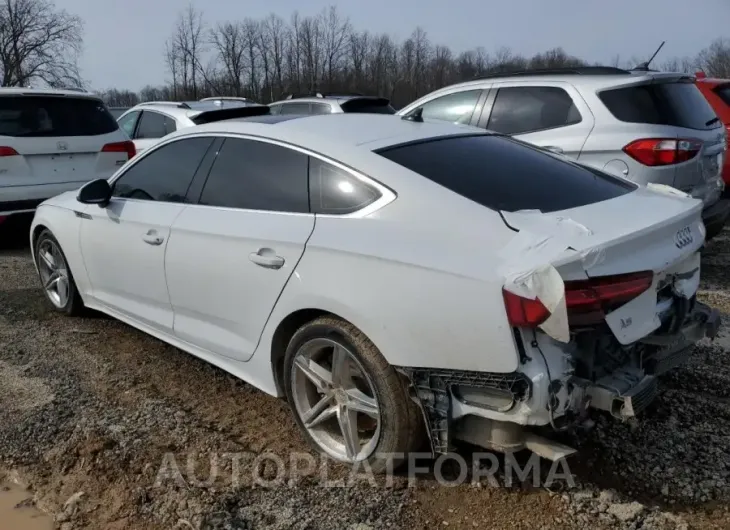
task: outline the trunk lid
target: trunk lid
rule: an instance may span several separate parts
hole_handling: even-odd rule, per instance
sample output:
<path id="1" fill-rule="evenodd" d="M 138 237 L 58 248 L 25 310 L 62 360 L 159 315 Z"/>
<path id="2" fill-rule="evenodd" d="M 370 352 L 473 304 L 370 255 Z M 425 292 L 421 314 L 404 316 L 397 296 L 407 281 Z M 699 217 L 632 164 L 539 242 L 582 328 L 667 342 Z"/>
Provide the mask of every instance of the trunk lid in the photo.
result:
<path id="1" fill-rule="evenodd" d="M 660 326 L 659 313 L 667 308 L 658 303 L 658 291 L 667 285 L 667 278 L 680 273 L 699 278 L 699 258 L 697 252 L 704 242 L 705 229 L 701 219 L 702 205 L 700 201 L 639 187 L 636 191 L 613 199 L 550 214 L 534 212 L 502 212 L 506 223 L 517 230 L 539 233 L 551 231 L 555 237 L 562 237 L 568 248 L 550 261 L 564 281 L 611 276 L 650 270 L 654 273 L 651 289 L 606 315 L 606 321 L 620 344 L 630 344 L 648 335 Z M 567 231 L 560 226 L 571 228 L 577 223 L 588 230 L 580 235 L 574 230 Z"/>

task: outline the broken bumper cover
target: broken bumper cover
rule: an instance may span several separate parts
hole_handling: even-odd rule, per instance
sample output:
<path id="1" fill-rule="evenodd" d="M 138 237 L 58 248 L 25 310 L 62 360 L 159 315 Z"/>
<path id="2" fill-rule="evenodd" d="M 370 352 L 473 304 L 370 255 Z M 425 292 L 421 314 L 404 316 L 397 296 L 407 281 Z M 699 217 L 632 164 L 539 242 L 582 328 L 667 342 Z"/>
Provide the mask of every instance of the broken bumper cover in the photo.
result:
<path id="1" fill-rule="evenodd" d="M 651 404 L 658 394 L 658 377 L 684 363 L 690 356 L 697 341 L 706 338 L 714 339 L 718 334 L 721 324 L 720 312 L 704 304 L 697 302 L 691 316 L 678 333 L 666 336 L 654 335 L 642 339 L 642 343 L 660 348 L 645 359 L 645 365 L 643 369 L 622 368 L 593 384 L 585 385 L 585 381 L 577 381 L 578 386 L 583 386 L 585 395 L 591 408 L 610 412 L 615 418 L 624 419 L 636 417 Z"/>

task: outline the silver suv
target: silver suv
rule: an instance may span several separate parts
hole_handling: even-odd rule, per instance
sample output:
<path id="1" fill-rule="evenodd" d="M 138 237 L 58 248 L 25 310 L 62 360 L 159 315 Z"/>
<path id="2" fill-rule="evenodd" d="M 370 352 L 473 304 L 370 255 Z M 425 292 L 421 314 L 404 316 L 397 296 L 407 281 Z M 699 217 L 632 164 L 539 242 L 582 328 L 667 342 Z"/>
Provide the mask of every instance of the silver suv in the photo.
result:
<path id="1" fill-rule="evenodd" d="M 318 93 L 299 95 L 293 94 L 282 100 L 268 104 L 273 115 L 283 114 L 310 115 L 344 113 L 365 113 L 396 114 L 388 99 L 374 96 L 366 96 L 361 94 L 323 93 Z"/>
<path id="2" fill-rule="evenodd" d="M 720 232 L 730 212 L 730 201 L 720 199 L 724 186 L 721 174 L 727 146 L 727 134 L 720 120 L 694 84 L 694 78 L 683 74 L 638 70 L 630 71 L 607 67 L 586 67 L 573 69 L 540 70 L 494 75 L 450 86 L 428 94 L 399 111 L 399 115 L 438 119 L 481 127 L 512 136 L 642 184 L 655 183 L 670 185 L 703 200 L 705 207 L 703 214 L 708 239 Z"/>

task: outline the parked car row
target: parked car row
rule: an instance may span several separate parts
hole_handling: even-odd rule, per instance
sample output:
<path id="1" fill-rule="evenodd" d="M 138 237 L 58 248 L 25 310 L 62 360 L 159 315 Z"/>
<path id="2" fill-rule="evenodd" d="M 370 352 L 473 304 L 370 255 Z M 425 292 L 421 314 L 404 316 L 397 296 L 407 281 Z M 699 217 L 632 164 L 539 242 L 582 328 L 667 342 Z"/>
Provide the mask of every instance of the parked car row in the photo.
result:
<path id="1" fill-rule="evenodd" d="M 135 107 L 120 117 L 120 125 L 135 142 L 147 140 L 145 120 L 152 116 L 167 134 L 134 150 L 115 172 L 45 201 L 37 208 L 30 232 L 33 256 L 45 295 L 54 308 L 71 316 L 89 308 L 101 311 L 211 363 L 273 395 L 286 397 L 305 438 L 320 452 L 342 462 L 368 461 L 373 470 L 383 471 L 426 442 L 434 454 L 449 452 L 457 439 L 505 452 L 526 448 L 554 461 L 574 451 L 551 438 L 548 431 L 583 424 L 590 413 L 606 413 L 620 420 L 638 417 L 658 394 L 658 377 L 685 361 L 697 340 L 718 335 L 720 313 L 696 300 L 700 276 L 700 252 L 719 206 L 727 139 L 725 130 L 690 78 L 676 74 L 583 69 L 491 77 L 442 89 L 395 113 L 385 99 L 339 94 L 292 97 L 267 106 L 241 102 L 150 103 Z"/>

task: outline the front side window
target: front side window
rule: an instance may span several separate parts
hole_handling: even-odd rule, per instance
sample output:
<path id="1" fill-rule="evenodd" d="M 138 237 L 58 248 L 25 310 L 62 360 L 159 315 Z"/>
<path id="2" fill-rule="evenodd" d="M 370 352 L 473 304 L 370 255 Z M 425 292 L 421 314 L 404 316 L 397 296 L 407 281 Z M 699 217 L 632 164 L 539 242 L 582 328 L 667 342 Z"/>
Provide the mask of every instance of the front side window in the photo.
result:
<path id="1" fill-rule="evenodd" d="M 582 118 L 570 95 L 563 88 L 555 87 L 525 86 L 503 88 L 499 89 L 493 107 L 487 127 L 488 129 L 505 134 L 518 134 L 567 126 L 579 123 Z"/>
<path id="2" fill-rule="evenodd" d="M 112 195 L 115 197 L 154 201 L 182 203 L 185 199 L 188 188 L 203 158 L 214 139 L 210 137 L 181 139 L 167 144 L 144 155 L 114 182 Z"/>
<path id="3" fill-rule="evenodd" d="M 127 114 L 118 121 L 119 127 L 126 133 L 129 138 L 133 138 L 135 131 L 136 126 L 140 113 L 139 111 L 134 111 Z"/>
<path id="4" fill-rule="evenodd" d="M 422 115 L 423 119 L 433 119 L 462 124 L 468 124 L 470 121 L 482 92 L 481 90 L 472 90 L 454 93 L 437 98 L 426 103 L 421 106 L 423 110 Z"/>
<path id="5" fill-rule="evenodd" d="M 136 135 L 136 139 L 154 139 L 161 138 L 167 134 L 166 129 L 166 118 L 164 115 L 151 111 L 144 111 L 142 113 Z"/>
<path id="6" fill-rule="evenodd" d="M 200 200 L 201 205 L 282 212 L 309 213 L 309 206 L 307 170 L 308 157 L 300 152 L 279 145 L 247 139 L 227 138 L 223 144 L 206 181 Z"/>
<path id="7" fill-rule="evenodd" d="M 310 179 L 311 207 L 313 213 L 341 215 L 357 211 L 372 203 L 380 197 L 380 192 L 347 172 L 335 166 L 314 157 L 310 157 L 309 175 Z"/>
<path id="8" fill-rule="evenodd" d="M 466 198 L 491 209 L 512 212 L 521 210 L 560 211 L 611 199 L 635 190 L 636 186 L 629 182 L 546 153 L 535 147 L 508 137 L 484 134 L 471 136 L 444 137 L 418 143 L 379 149 L 378 154 Z"/>
<path id="9" fill-rule="evenodd" d="M 311 109 L 310 113 L 314 115 L 325 114 L 331 114 L 332 110 L 331 106 L 329 104 L 319 103 L 311 103 Z"/>

